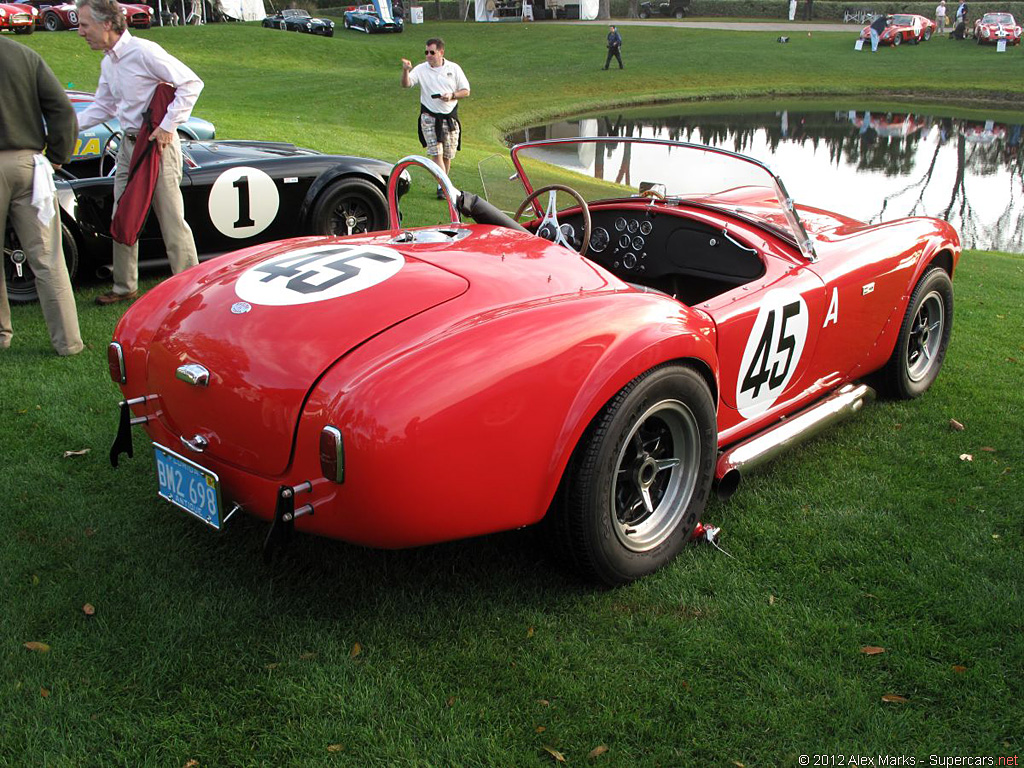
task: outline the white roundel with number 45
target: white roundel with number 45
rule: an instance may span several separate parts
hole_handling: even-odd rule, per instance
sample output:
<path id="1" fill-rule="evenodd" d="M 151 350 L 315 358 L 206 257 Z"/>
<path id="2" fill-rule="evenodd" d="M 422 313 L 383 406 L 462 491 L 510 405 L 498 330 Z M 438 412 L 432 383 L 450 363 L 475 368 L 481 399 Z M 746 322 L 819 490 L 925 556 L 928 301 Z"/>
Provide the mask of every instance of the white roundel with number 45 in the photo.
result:
<path id="1" fill-rule="evenodd" d="M 785 289 L 776 289 L 766 293 L 745 346 L 737 381 L 736 401 L 739 412 L 745 418 L 755 417 L 772 407 L 789 383 L 799 363 L 807 339 L 809 311 L 804 300 L 797 292 Z"/>

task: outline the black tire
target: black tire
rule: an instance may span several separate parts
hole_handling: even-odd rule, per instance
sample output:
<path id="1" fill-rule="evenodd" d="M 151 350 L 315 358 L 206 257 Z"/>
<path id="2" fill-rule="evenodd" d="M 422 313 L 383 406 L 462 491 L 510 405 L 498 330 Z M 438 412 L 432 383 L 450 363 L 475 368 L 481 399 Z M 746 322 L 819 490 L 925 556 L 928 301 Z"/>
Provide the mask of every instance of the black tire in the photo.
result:
<path id="1" fill-rule="evenodd" d="M 34 31 L 34 23 L 27 26 L 17 28 L 14 32 L 18 35 L 31 35 Z"/>
<path id="2" fill-rule="evenodd" d="M 386 228 L 388 221 L 386 200 L 380 189 L 370 181 L 358 178 L 349 178 L 336 181 L 322 193 L 317 200 L 310 219 L 310 228 L 313 234 L 338 235 L 355 234 L 374 231 Z"/>
<path id="3" fill-rule="evenodd" d="M 51 12 L 44 15 L 44 28 L 50 32 L 63 30 L 64 26 L 60 18 L 56 13 Z"/>
<path id="4" fill-rule="evenodd" d="M 673 14 L 675 19 L 679 20 L 683 19 L 686 15 L 685 9 L 681 8 L 677 8 Z"/>
<path id="5" fill-rule="evenodd" d="M 902 42 L 902 35 L 898 34 L 893 37 L 893 41 L 892 43 L 893 47 L 899 46 Z"/>
<path id="6" fill-rule="evenodd" d="M 349 20 L 347 17 L 343 19 L 343 28 L 347 30 L 351 28 L 350 25 Z"/>
<path id="7" fill-rule="evenodd" d="M 923 33 L 923 41 L 927 42 L 931 40 L 932 33 L 929 29 Z"/>
<path id="8" fill-rule="evenodd" d="M 924 274 L 916 286 L 910 299 L 893 354 L 882 370 L 881 384 L 886 394 L 896 399 L 912 399 L 924 393 L 936 379 L 942 366 L 952 331 L 953 311 L 953 289 L 950 277 L 942 268 L 933 267 Z"/>
<path id="9" fill-rule="evenodd" d="M 706 381 L 694 369 L 679 365 L 662 365 L 633 380 L 608 403 L 587 429 L 573 455 L 545 527 L 560 553 L 587 577 L 611 586 L 627 583 L 659 569 L 673 559 L 685 544 L 702 514 L 709 495 L 717 453 L 717 427 L 714 401 Z"/>
<path id="10" fill-rule="evenodd" d="M 15 304 L 23 304 L 38 301 L 35 277 L 27 262 L 23 266 L 22 276 L 18 278 L 15 266 L 10 257 L 12 251 L 20 248 L 20 243 L 12 227 L 8 226 L 4 240 L 3 259 L 3 271 L 10 303 Z M 72 283 L 76 275 L 79 261 L 78 245 L 71 231 L 62 222 L 61 227 L 64 258 Z"/>
<path id="11" fill-rule="evenodd" d="M 638 17 L 641 19 L 645 19 L 649 18 L 649 13 L 646 11 L 642 10 L 638 13 Z"/>

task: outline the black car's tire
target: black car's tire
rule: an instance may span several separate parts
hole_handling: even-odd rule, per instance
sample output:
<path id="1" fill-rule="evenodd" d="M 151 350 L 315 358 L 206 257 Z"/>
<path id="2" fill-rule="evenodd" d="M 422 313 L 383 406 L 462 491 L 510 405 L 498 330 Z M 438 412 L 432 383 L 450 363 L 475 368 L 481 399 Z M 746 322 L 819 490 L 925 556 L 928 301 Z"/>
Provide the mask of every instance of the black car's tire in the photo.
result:
<path id="1" fill-rule="evenodd" d="M 586 576 L 611 586 L 627 583 L 652 572 L 670 562 L 686 544 L 708 501 L 717 452 L 717 428 L 714 399 L 704 378 L 693 368 L 674 364 L 657 367 L 631 381 L 601 411 L 587 429 L 574 453 L 544 528 L 558 552 Z"/>
<path id="2" fill-rule="evenodd" d="M 881 372 L 883 389 L 889 396 L 900 399 L 911 399 L 923 394 L 934 382 L 942 366 L 952 331 L 953 311 L 953 289 L 950 277 L 942 268 L 933 267 L 922 276 L 912 294 L 902 323 L 894 352 Z"/>
<path id="3" fill-rule="evenodd" d="M 59 31 L 64 29 L 64 25 L 59 15 L 54 12 L 49 12 L 44 15 L 44 28 L 49 31 Z"/>
<path id="4" fill-rule="evenodd" d="M 15 304 L 31 303 L 38 300 L 35 277 L 27 262 L 23 266 L 22 278 L 17 277 L 15 266 L 10 258 L 10 252 L 20 247 L 20 243 L 12 227 L 8 226 L 4 241 L 3 256 L 3 276 L 5 280 L 10 303 Z M 79 261 L 78 245 L 72 233 L 66 225 L 61 223 L 63 252 L 69 275 L 73 283 L 76 275 Z"/>
<path id="5" fill-rule="evenodd" d="M 683 19 L 686 15 L 686 11 L 681 8 L 677 8 L 673 14 L 675 19 Z"/>
<path id="6" fill-rule="evenodd" d="M 310 229 L 313 234 L 335 235 L 345 235 L 376 231 L 386 227 L 388 221 L 386 200 L 380 189 L 370 181 L 358 178 L 347 178 L 334 183 L 319 196 L 313 209 L 310 220 Z"/>
<path id="7" fill-rule="evenodd" d="M 640 19 L 645 19 L 649 18 L 649 14 L 646 10 L 641 10 L 638 14 L 638 15 Z"/>
<path id="8" fill-rule="evenodd" d="M 898 34 L 893 37 L 893 41 L 892 43 L 893 47 L 899 46 L 902 42 L 902 35 Z"/>
<path id="9" fill-rule="evenodd" d="M 930 41 L 932 34 L 933 33 L 929 30 L 928 30 L 923 33 L 922 38 L 924 42 Z"/>

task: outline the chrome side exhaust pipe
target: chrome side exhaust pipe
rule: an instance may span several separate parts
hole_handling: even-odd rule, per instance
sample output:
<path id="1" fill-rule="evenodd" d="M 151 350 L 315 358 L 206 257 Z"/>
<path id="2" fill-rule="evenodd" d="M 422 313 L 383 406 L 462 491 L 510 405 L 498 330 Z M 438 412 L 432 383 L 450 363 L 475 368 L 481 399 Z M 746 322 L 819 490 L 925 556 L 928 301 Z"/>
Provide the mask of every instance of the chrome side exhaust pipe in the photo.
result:
<path id="1" fill-rule="evenodd" d="M 794 446 L 819 434 L 833 425 L 855 414 L 866 404 L 874 400 L 877 393 L 870 387 L 863 384 L 858 385 L 846 384 L 834 393 L 761 433 L 745 441 L 728 448 L 719 455 L 715 473 L 716 493 L 721 500 L 726 500 L 735 493 L 743 476 L 780 455 Z"/>

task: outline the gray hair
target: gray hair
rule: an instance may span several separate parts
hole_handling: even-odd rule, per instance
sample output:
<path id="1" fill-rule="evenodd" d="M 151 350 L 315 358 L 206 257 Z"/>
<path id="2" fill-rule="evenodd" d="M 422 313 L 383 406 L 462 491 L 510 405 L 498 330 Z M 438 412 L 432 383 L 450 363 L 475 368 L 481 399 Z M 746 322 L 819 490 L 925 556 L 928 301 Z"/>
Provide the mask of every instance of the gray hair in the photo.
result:
<path id="1" fill-rule="evenodd" d="M 119 33 L 124 32 L 127 27 L 125 16 L 119 3 L 115 0 L 75 0 L 75 4 L 78 9 L 89 7 L 94 18 L 98 23 L 110 22 L 112 31 Z"/>

